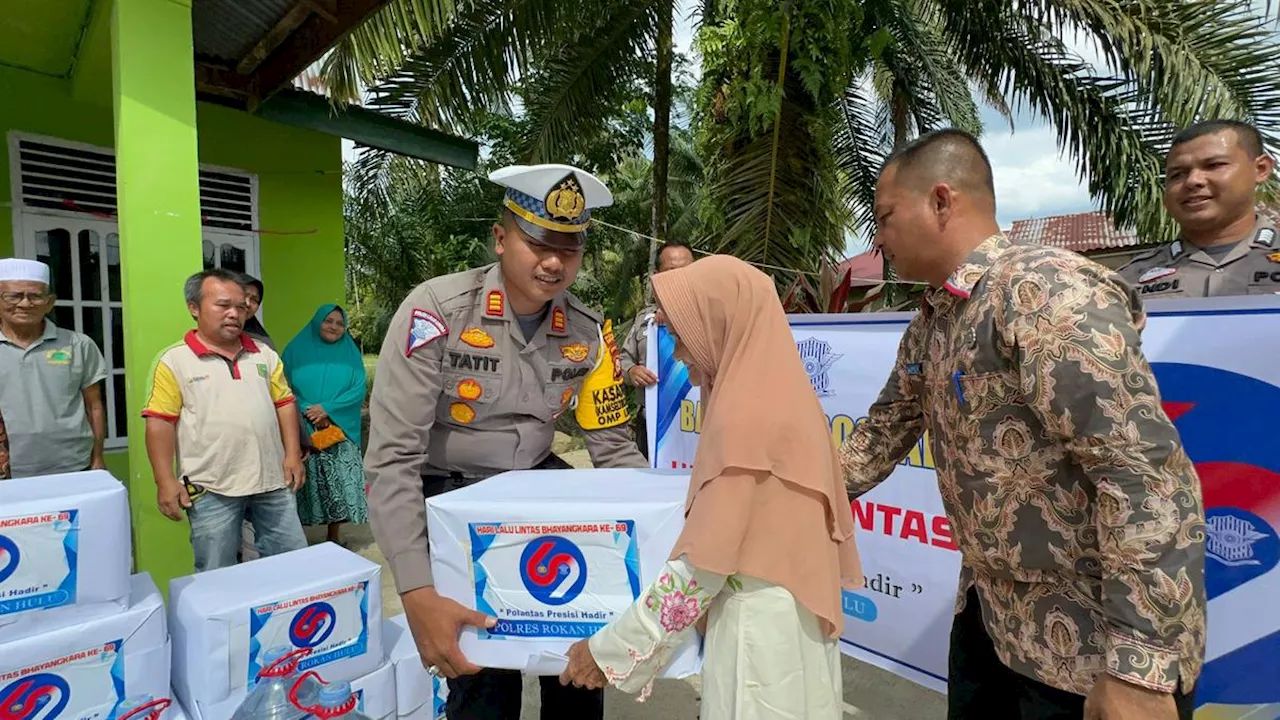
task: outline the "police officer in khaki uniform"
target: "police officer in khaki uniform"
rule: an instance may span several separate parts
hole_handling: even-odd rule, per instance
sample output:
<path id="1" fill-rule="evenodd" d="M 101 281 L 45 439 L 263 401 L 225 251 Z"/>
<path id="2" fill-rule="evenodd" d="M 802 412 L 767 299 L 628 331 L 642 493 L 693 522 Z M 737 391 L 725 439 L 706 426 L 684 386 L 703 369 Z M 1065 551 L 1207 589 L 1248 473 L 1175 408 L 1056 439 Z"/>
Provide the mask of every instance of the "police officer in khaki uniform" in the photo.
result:
<path id="1" fill-rule="evenodd" d="M 647 458 L 648 439 L 645 412 L 645 389 L 659 382 L 657 376 L 646 365 L 647 344 L 650 324 L 656 313 L 656 305 L 650 303 L 641 309 L 632 323 L 624 339 L 620 354 L 620 362 L 624 380 L 635 388 L 638 411 L 636 421 L 636 445 Z M 694 256 L 691 248 L 685 243 L 678 241 L 669 241 L 659 250 L 657 273 L 683 267 L 693 262 Z"/>
<path id="2" fill-rule="evenodd" d="M 1264 150 L 1260 135 L 1254 127 L 1243 122 L 1216 120 L 1195 124 L 1176 135 L 1166 159 L 1165 206 L 1182 230 L 1177 240 L 1139 255 L 1118 271 L 1148 299 L 1280 293 L 1280 238 L 1272 222 L 1256 213 L 1256 187 L 1269 179 L 1275 161 Z"/>
<path id="3" fill-rule="evenodd" d="M 508 166 L 489 177 L 506 188 L 502 221 L 492 228 L 498 264 L 425 281 L 408 295 L 393 318 L 381 351 L 370 404 L 370 435 L 365 464 L 370 522 L 377 542 L 388 561 L 424 664 L 449 679 L 449 720 L 519 720 L 522 684 L 519 672 L 475 667 L 459 651 L 457 640 L 462 625 L 485 625 L 490 619 L 436 593 L 431 582 L 423 498 L 512 469 L 569 467 L 550 452 L 557 418 L 564 412 L 574 411 L 595 467 L 646 467 L 629 434 L 625 397 L 611 326 L 567 291 L 581 264 L 591 209 L 612 204 L 606 185 L 590 174 L 568 165 Z M 557 677 L 542 677 L 542 718 L 603 718 L 603 692 L 561 686 Z"/>

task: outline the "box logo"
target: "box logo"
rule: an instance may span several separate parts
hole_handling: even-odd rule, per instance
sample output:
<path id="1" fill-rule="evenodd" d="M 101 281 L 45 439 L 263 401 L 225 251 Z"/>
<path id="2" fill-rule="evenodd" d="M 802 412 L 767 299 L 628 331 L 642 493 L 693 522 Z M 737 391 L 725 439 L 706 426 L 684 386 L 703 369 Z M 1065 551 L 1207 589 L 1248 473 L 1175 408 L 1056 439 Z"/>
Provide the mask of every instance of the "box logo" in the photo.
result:
<path id="1" fill-rule="evenodd" d="M 17 569 L 21 558 L 21 554 L 16 543 L 4 535 L 0 535 L 0 583 L 2 583 L 10 577 Z M 0 704 L 0 712 L 3 712 L 6 705 Z"/>
<path id="2" fill-rule="evenodd" d="M 326 602 L 316 602 L 306 607 L 294 617 L 289 630 L 289 637 L 295 647 L 304 648 L 312 648 L 324 642 L 332 633 L 336 625 L 336 614 L 334 608 Z"/>
<path id="3" fill-rule="evenodd" d="M 528 543 L 521 557 L 521 579 L 532 597 L 539 602 L 549 605 L 563 605 L 577 598 L 585 586 L 587 579 L 587 566 L 581 550 L 575 544 L 560 536 L 544 536 L 533 540 Z"/>
<path id="4" fill-rule="evenodd" d="M 67 682 L 59 676 L 51 673 L 39 673 L 14 681 L 0 690 L 0 720 L 55 720 L 66 707 L 70 698 L 70 690 Z"/>

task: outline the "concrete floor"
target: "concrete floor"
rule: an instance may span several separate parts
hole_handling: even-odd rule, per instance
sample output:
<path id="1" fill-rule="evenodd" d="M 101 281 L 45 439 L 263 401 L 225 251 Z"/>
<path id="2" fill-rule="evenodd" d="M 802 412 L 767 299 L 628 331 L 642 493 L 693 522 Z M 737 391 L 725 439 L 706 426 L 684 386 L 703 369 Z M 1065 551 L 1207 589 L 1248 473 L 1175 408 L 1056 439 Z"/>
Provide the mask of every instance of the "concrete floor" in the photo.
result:
<path id="1" fill-rule="evenodd" d="M 945 697 L 880 669 L 845 656 L 843 662 L 843 683 L 846 718 L 885 720 L 942 720 L 946 715 Z M 683 680 L 658 680 L 648 701 L 639 704 L 630 696 L 612 689 L 606 690 L 606 717 L 610 720 L 697 720 L 699 681 L 694 677 Z M 342 542 L 351 550 L 383 566 L 382 591 L 384 617 L 391 617 L 404 613 L 384 558 L 366 525 L 343 527 Z M 540 704 L 537 681 L 526 677 L 522 720 L 537 720 Z M 568 462 L 578 467 L 591 467 L 585 450 L 572 450 L 558 453 Z M 308 527 L 307 534 L 312 543 L 324 541 L 324 528 Z"/>

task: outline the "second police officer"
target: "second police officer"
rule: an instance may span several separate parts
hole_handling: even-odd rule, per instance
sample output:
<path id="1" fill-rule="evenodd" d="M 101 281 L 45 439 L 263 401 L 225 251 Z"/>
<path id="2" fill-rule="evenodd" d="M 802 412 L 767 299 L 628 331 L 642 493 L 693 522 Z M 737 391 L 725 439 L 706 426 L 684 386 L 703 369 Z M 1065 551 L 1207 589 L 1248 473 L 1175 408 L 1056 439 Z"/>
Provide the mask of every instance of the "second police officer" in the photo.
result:
<path id="1" fill-rule="evenodd" d="M 1244 122 L 1214 119 L 1193 125 L 1176 134 L 1166 158 L 1165 207 L 1181 228 L 1177 240 L 1140 254 L 1118 271 L 1147 299 L 1266 294 L 1280 293 L 1280 238 L 1273 223 L 1256 212 L 1256 188 L 1270 178 L 1275 162 L 1266 152 L 1257 129 Z"/>
<path id="2" fill-rule="evenodd" d="M 492 227 L 497 264 L 432 279 L 414 288 L 396 311 L 381 349 L 370 404 L 370 431 L 365 466 L 371 528 L 391 570 L 422 659 L 448 679 L 447 717 L 451 720 L 519 720 L 523 679 L 518 671 L 477 668 L 461 654 L 457 640 L 462 626 L 484 623 L 485 617 L 437 594 L 432 585 L 423 498 L 512 469 L 569 467 L 551 452 L 556 420 L 563 412 L 574 411 L 595 467 L 647 467 L 629 432 L 625 396 L 611 325 L 567 291 L 581 266 L 591 210 L 613 203 L 608 187 L 590 173 L 564 164 L 503 167 L 489 178 L 506 189 L 501 221 Z M 542 718 L 603 718 L 603 691 L 560 686 L 557 676 L 541 679 Z"/>

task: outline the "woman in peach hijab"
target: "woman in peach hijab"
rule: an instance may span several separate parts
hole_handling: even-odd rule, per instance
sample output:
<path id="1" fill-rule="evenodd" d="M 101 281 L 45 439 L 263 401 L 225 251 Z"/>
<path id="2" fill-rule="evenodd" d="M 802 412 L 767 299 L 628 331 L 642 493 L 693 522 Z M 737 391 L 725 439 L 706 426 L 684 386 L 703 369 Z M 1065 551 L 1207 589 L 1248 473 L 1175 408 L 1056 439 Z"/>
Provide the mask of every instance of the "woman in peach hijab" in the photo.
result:
<path id="1" fill-rule="evenodd" d="M 657 674 L 700 621 L 706 620 L 701 713 L 702 720 L 839 719 L 843 711 L 838 639 L 842 630 L 841 589 L 861 587 L 862 577 L 854 541 L 851 512 L 825 415 L 808 378 L 772 280 L 745 263 L 729 256 L 710 256 L 683 268 L 653 276 L 653 286 L 662 320 L 676 339 L 676 357 L 688 367 L 690 380 L 701 388 L 704 416 L 687 499 L 685 527 L 659 577 L 626 612 L 589 639 L 573 645 L 561 682 L 586 687 L 612 686 L 646 697 Z"/>

